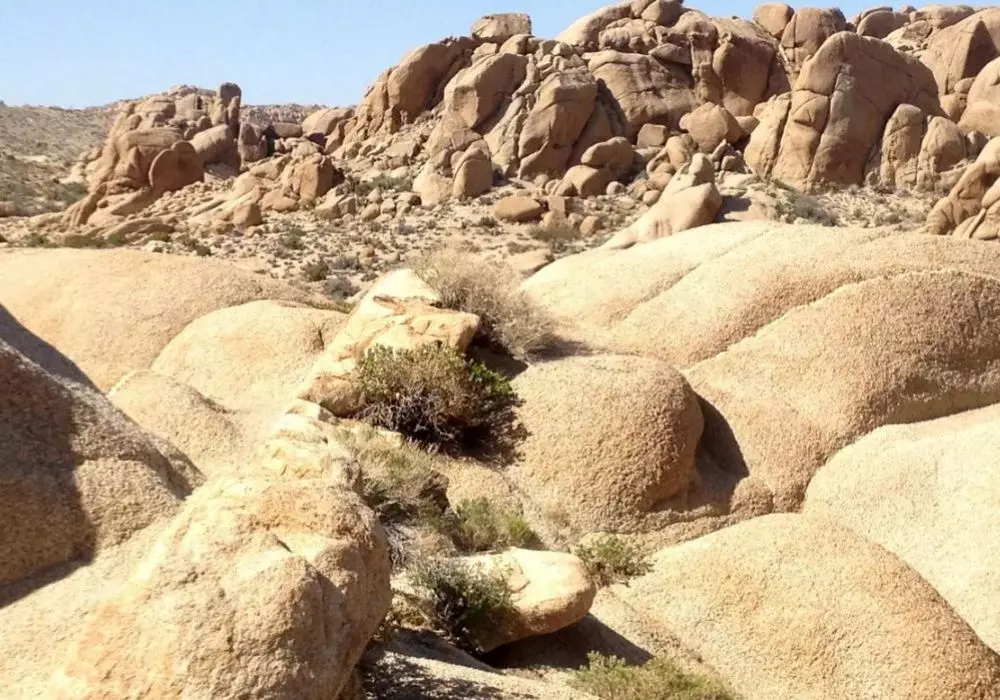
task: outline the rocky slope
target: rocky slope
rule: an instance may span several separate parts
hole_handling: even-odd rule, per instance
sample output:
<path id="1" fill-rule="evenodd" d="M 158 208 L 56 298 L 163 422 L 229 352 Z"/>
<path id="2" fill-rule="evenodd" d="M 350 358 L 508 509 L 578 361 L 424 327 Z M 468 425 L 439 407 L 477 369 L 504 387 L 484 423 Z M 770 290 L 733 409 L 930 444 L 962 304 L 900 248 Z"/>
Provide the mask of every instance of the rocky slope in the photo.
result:
<path id="1" fill-rule="evenodd" d="M 356 108 L 246 107 L 235 83 L 211 91 L 185 86 L 117 106 L 102 146 L 76 163 L 87 192 L 62 212 L 5 218 L 0 234 L 0 519 L 0 685 L 10 697 L 429 698 L 641 698 L 682 686 L 696 700 L 799 698 L 985 700 L 1000 698 L 996 434 L 1000 391 L 1000 136 L 992 113 L 1000 108 L 1000 13 L 961 6 L 870 10 L 848 20 L 840 11 L 763 4 L 750 19 L 713 18 L 673 0 L 638 0 L 610 5 L 575 22 L 555 39 L 535 37 L 526 14 L 484 16 L 466 35 L 417 48 L 377 78 Z M 372 362 L 441 356 L 480 361 L 470 385 L 503 395 L 504 429 L 485 440 L 482 425 L 442 452 L 406 440 L 442 427 L 405 419 L 463 384 L 432 363 L 413 403 L 390 415 L 366 410 L 391 376 L 370 377 Z M 501 585 L 455 603 L 477 575 Z M 68 135 L 46 153 L 62 157 L 78 146 Z M 460 617 L 489 603 L 486 617 Z"/>

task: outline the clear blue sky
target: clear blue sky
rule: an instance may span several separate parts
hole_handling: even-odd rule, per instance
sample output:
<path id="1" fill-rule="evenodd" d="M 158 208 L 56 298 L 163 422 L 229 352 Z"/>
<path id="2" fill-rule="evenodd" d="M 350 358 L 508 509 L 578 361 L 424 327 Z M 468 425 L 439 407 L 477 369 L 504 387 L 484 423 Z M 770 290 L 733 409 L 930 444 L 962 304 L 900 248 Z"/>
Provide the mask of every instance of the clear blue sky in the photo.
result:
<path id="1" fill-rule="evenodd" d="M 553 37 L 579 16 L 610 3 L 604 0 L 4 0 L 0 0 L 0 99 L 10 105 L 37 104 L 81 107 L 149 94 L 182 83 L 211 87 L 229 79 L 242 85 L 245 103 L 287 103 L 356 104 L 367 86 L 385 68 L 395 64 L 409 49 L 447 36 L 467 34 L 472 21 L 487 13 L 525 11 L 533 17 L 536 36 Z M 754 1 L 689 0 L 687 5 L 717 16 L 751 16 Z M 856 0 L 843 6 L 848 17 L 864 5 Z"/>

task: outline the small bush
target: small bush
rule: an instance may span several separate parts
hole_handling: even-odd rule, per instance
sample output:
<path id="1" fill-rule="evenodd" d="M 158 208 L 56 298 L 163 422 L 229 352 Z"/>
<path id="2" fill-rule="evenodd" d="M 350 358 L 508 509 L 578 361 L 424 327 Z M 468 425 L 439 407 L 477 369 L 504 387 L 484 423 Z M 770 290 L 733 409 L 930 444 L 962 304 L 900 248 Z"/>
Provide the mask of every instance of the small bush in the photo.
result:
<path id="1" fill-rule="evenodd" d="M 534 239 L 548 244 L 552 251 L 557 254 L 566 251 L 572 243 L 580 241 L 582 236 L 579 230 L 564 220 L 563 222 L 546 225 L 536 225 L 529 229 L 529 235 Z"/>
<path id="2" fill-rule="evenodd" d="M 448 635 L 460 647 L 473 653 L 479 653 L 483 651 L 477 642 L 477 631 L 490 629 L 500 625 L 513 609 L 512 596 L 506 577 L 499 571 L 489 571 L 456 561 L 442 560 L 428 560 L 414 565 L 410 570 L 410 580 L 419 591 L 420 609 L 431 625 Z"/>
<path id="3" fill-rule="evenodd" d="M 319 282 L 325 280 L 331 271 L 330 267 L 324 260 L 307 262 L 302 268 L 302 275 L 306 281 L 313 282 Z"/>
<path id="4" fill-rule="evenodd" d="M 358 292 L 358 288 L 349 277 L 342 275 L 334 275 L 327 278 L 323 288 L 326 295 L 335 300 L 341 301 L 353 296 Z"/>
<path id="5" fill-rule="evenodd" d="M 600 698 L 610 700 L 731 700 L 733 696 L 714 681 L 687 674 L 666 658 L 655 658 L 642 666 L 629 666 L 621 659 L 591 652 L 588 656 L 588 666 L 578 670 L 570 681 L 572 687 Z"/>
<path id="6" fill-rule="evenodd" d="M 583 561 L 595 582 L 598 586 L 605 587 L 617 583 L 625 583 L 629 580 L 647 573 L 651 570 L 651 563 L 638 549 L 616 536 L 609 535 L 598 538 L 588 545 L 580 545 L 575 550 L 575 554 Z"/>
<path id="7" fill-rule="evenodd" d="M 278 238 L 278 244 L 283 248 L 290 250 L 302 250 L 306 247 L 303 241 L 304 231 L 297 226 L 283 233 Z"/>
<path id="8" fill-rule="evenodd" d="M 62 246 L 69 248 L 100 248 L 104 246 L 104 241 L 98 236 L 92 234 L 67 234 L 62 240 Z"/>
<path id="9" fill-rule="evenodd" d="M 456 507 L 453 517 L 447 519 L 444 528 L 447 534 L 462 552 L 483 552 L 504 550 L 513 547 L 527 549 L 536 547 L 540 544 L 537 535 L 519 513 L 492 504 L 485 498 L 464 501 Z"/>
<path id="10" fill-rule="evenodd" d="M 819 198 L 790 189 L 785 192 L 785 197 L 778 202 L 776 206 L 778 212 L 786 223 L 793 223 L 800 219 L 826 226 L 838 226 L 839 218 L 836 213 L 831 210 Z"/>
<path id="11" fill-rule="evenodd" d="M 445 306 L 477 315 L 481 320 L 479 340 L 518 359 L 524 359 L 542 352 L 551 347 L 554 340 L 552 320 L 520 291 L 520 280 L 514 271 L 500 264 L 489 264 L 476 256 L 446 249 L 422 257 L 413 262 L 417 274 L 442 295 Z"/>
<path id="12" fill-rule="evenodd" d="M 395 178 L 385 172 L 370 180 L 361 180 L 354 178 L 348 178 L 343 185 L 344 192 L 354 194 L 360 197 L 365 197 L 377 188 L 385 192 L 397 191 L 402 192 L 412 191 L 413 181 L 409 177 Z"/>
<path id="13" fill-rule="evenodd" d="M 516 403 L 516 397 L 508 381 L 501 375 L 447 347 L 428 345 L 414 350 L 398 350 L 377 346 L 369 350 L 358 363 L 357 376 L 363 407 L 356 416 L 370 424 L 400 433 L 418 441 L 436 444 L 456 444 L 480 431 L 500 430 L 509 418 L 508 409 Z"/>

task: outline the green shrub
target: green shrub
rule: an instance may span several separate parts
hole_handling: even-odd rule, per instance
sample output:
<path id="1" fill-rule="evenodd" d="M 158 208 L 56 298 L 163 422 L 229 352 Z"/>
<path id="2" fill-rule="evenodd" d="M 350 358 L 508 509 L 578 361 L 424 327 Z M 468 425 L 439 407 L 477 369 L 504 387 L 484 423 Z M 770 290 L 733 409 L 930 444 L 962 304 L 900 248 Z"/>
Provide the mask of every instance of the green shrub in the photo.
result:
<path id="1" fill-rule="evenodd" d="M 410 570 L 410 579 L 418 591 L 418 607 L 431 625 L 448 635 L 460 647 L 475 654 L 483 651 L 477 642 L 477 631 L 488 630 L 501 624 L 513 609 L 512 596 L 506 576 L 501 572 L 494 570 L 489 571 L 453 560 L 427 560 L 415 564 Z"/>
<path id="2" fill-rule="evenodd" d="M 588 666 L 578 670 L 570 681 L 572 687 L 600 698 L 611 700 L 731 700 L 732 695 L 714 681 L 687 674 L 670 661 L 663 658 L 655 658 L 642 666 L 629 666 L 619 658 L 592 653 L 588 655 Z"/>
<path id="3" fill-rule="evenodd" d="M 483 552 L 504 550 L 513 547 L 527 549 L 539 547 L 539 540 L 536 534 L 520 514 L 508 509 L 495 506 L 485 497 L 471 500 L 466 500 L 457 506 L 454 515 L 446 520 L 443 529 L 462 552 Z"/>
<path id="4" fill-rule="evenodd" d="M 580 545 L 573 552 L 583 561 L 595 582 L 598 586 L 605 587 L 617 583 L 625 583 L 629 580 L 647 573 L 651 570 L 651 563 L 638 549 L 616 536 L 608 535 L 596 539 L 587 545 Z"/>
<path id="5" fill-rule="evenodd" d="M 478 432 L 488 432 L 501 429 L 509 419 L 509 409 L 517 400 L 508 380 L 477 362 L 468 360 L 451 348 L 435 345 L 427 345 L 414 350 L 399 350 L 377 346 L 369 350 L 358 363 L 357 376 L 363 407 L 355 416 L 376 426 L 397 432 L 419 441 L 436 444 L 456 444 Z"/>
<path id="6" fill-rule="evenodd" d="M 554 341 L 552 320 L 520 291 L 520 280 L 516 272 L 501 264 L 487 262 L 476 256 L 452 250 L 441 250 L 414 260 L 414 268 L 418 275 L 442 295 L 445 306 L 477 315 L 481 320 L 478 340 L 519 359 L 524 359 L 549 349 Z"/>

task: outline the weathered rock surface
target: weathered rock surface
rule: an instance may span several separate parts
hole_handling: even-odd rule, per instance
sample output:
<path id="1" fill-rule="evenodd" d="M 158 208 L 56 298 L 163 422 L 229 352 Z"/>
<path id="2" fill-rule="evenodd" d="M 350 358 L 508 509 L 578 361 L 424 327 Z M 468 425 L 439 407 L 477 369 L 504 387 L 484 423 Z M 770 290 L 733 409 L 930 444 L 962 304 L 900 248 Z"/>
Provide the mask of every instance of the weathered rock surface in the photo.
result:
<path id="1" fill-rule="evenodd" d="M 748 698 L 882 698 L 886 697 L 972 699 L 997 698 L 1000 685 L 1000 661 L 926 581 L 892 554 L 827 518 L 795 515 L 775 515 L 760 518 L 656 554 L 653 572 L 635 581 L 620 593 L 630 604 L 683 643 L 726 678 L 735 691 Z"/>
<path id="2" fill-rule="evenodd" d="M 996 431 L 1000 410 L 995 406 L 922 423 L 884 427 L 840 452 L 820 470 L 807 493 L 805 512 L 829 515 L 867 539 L 890 550 L 926 579 L 992 649 L 1000 649 L 1000 630 L 996 597 L 999 550 L 995 536 L 999 511 L 1000 479 L 995 468 L 997 445 Z"/>
<path id="3" fill-rule="evenodd" d="M 512 594 L 513 611 L 494 626 L 473 632 L 481 649 L 488 652 L 500 646 L 528 638 L 554 633 L 579 621 L 587 615 L 596 594 L 596 588 L 583 562 L 572 554 L 512 549 L 501 553 L 475 556 L 462 559 L 463 564 L 484 570 L 500 572 L 505 576 Z"/>
<path id="4" fill-rule="evenodd" d="M 655 522 L 657 509 L 685 493 L 695 478 L 694 457 L 704 423 L 696 397 L 682 377 L 668 365 L 652 360 L 614 356 L 567 359 L 531 367 L 514 381 L 514 387 L 524 403 L 518 415 L 527 433 L 519 463 L 511 474 L 523 491 L 543 510 L 561 514 L 582 531 L 628 531 L 642 529 Z M 573 385 L 572 393 L 559 388 Z"/>
<path id="5" fill-rule="evenodd" d="M 105 251 L 54 249 L 0 251 L 0 296 L 7 307 L 28 329 L 60 350 L 81 367 L 100 389 L 108 389 L 129 371 L 149 368 L 163 348 L 193 320 L 215 310 L 261 299 L 304 302 L 312 298 L 307 292 L 216 261 L 151 254 L 130 250 Z"/>
<path id="6" fill-rule="evenodd" d="M 183 499 L 203 478 L 185 458 L 172 452 L 165 455 L 151 437 L 112 406 L 72 363 L 23 327 L 0 306 L 0 381 L 5 389 L 0 395 L 0 485 L 0 586 L 24 580 L 51 567 L 71 561 L 87 561 L 104 549 L 118 545 L 149 525 L 176 513 Z"/>

